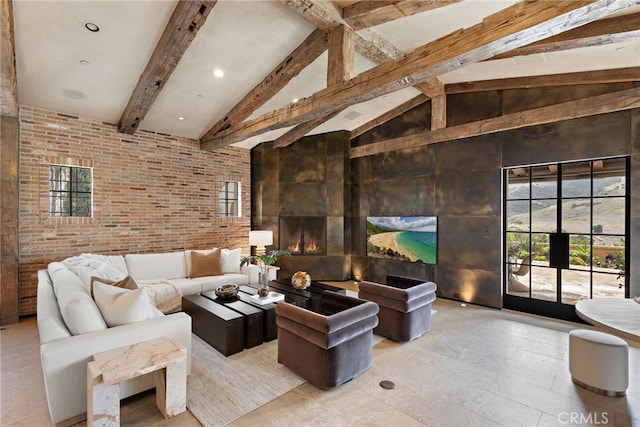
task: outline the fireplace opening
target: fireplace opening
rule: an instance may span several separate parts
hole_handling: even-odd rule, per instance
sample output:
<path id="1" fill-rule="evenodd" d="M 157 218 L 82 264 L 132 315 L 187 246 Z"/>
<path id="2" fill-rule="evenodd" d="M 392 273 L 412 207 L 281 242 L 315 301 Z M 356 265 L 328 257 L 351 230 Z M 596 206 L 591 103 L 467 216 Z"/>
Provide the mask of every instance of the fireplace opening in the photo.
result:
<path id="1" fill-rule="evenodd" d="M 326 255 L 326 217 L 280 217 L 280 243 L 281 249 L 286 249 L 290 251 L 292 255 Z"/>

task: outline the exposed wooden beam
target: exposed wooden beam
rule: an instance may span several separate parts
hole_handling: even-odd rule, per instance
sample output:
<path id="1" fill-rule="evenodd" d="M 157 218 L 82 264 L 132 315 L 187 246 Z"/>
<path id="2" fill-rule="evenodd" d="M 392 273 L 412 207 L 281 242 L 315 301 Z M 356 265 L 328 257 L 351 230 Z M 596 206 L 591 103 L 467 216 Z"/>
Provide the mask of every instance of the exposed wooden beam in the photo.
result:
<path id="1" fill-rule="evenodd" d="M 490 80 L 463 83 L 449 84 L 445 86 L 445 93 L 450 94 L 515 89 L 545 87 L 608 83 L 640 81 L 640 67 L 632 67 L 628 68 L 559 74 Z"/>
<path id="2" fill-rule="evenodd" d="M 532 44 L 495 56 L 490 60 L 509 58 L 517 56 L 530 55 L 540 53 L 552 52 L 593 46 L 597 46 L 627 41 L 640 40 L 640 13 L 635 13 L 596 21 Z"/>
<path id="3" fill-rule="evenodd" d="M 602 160 L 597 160 L 593 162 L 593 170 L 596 171 L 603 171 L 604 169 L 604 161 Z"/>
<path id="4" fill-rule="evenodd" d="M 515 174 L 513 175 L 515 175 L 519 177 L 523 177 L 527 176 L 527 170 L 524 168 L 514 168 L 510 170 Z"/>
<path id="5" fill-rule="evenodd" d="M 206 149 L 216 149 L 271 130 L 294 125 L 327 114 L 332 111 L 369 100 L 422 82 L 472 63 L 480 61 L 571 29 L 636 4 L 637 0 L 578 0 L 569 2 L 519 2 L 484 19 L 482 23 L 455 32 L 420 47 L 405 57 L 379 65 L 346 82 L 332 85 L 298 102 L 221 132 L 213 139 L 201 140 L 201 148 Z"/>
<path id="6" fill-rule="evenodd" d="M 283 88 L 306 67 L 319 57 L 328 47 L 328 34 L 323 30 L 318 29 L 313 32 L 295 49 L 288 55 L 259 83 L 220 120 L 205 133 L 202 139 L 213 138 L 219 131 L 238 124 L 242 122 Z"/>
<path id="7" fill-rule="evenodd" d="M 345 25 L 340 25 L 329 33 L 328 56 L 327 86 L 349 80 L 353 77 L 354 69 L 354 31 Z"/>
<path id="8" fill-rule="evenodd" d="M 364 29 L 355 33 L 355 40 L 354 40 L 356 51 L 368 59 L 377 64 L 400 58 L 404 56 L 403 52 L 389 42 L 377 33 L 368 29 Z"/>
<path id="9" fill-rule="evenodd" d="M 332 3 L 327 1 L 309 0 L 281 0 L 279 1 L 297 13 L 306 20 L 318 28 L 328 33 L 332 32 L 336 28 L 341 25 L 348 25 L 342 18 L 341 9 Z M 401 52 L 378 34 L 372 31 L 364 30 L 354 34 L 354 42 L 356 51 L 373 62 L 378 63 L 384 62 L 390 59 L 396 59 L 404 56 Z"/>
<path id="10" fill-rule="evenodd" d="M 446 95 L 440 95 L 442 96 L 431 97 L 431 130 L 441 129 L 446 127 Z"/>
<path id="11" fill-rule="evenodd" d="M 337 115 L 344 110 L 338 110 L 327 115 L 318 117 L 309 121 L 300 124 L 288 131 L 283 135 L 277 138 L 274 142 L 274 148 L 282 148 L 290 145 L 301 138 L 314 129 Z"/>
<path id="12" fill-rule="evenodd" d="M 218 0 L 180 0 L 177 5 L 155 48 L 153 53 L 138 81 L 118 123 L 118 132 L 133 134 L 148 112 L 166 82 L 174 71 L 183 55 L 195 37 L 198 30 L 205 22 L 210 12 Z"/>
<path id="13" fill-rule="evenodd" d="M 425 103 L 429 98 L 422 94 L 417 96 L 394 108 L 366 123 L 355 129 L 350 132 L 350 139 L 353 139 L 378 126 L 396 117 L 397 117 L 414 108 Z"/>
<path id="14" fill-rule="evenodd" d="M 0 67 L 1 89 L 1 115 L 9 117 L 18 117 L 19 109 L 17 86 L 15 56 L 15 45 L 13 15 L 13 4 L 12 0 L 2 0 L 0 7 L 0 53 L 1 63 Z"/>
<path id="15" fill-rule="evenodd" d="M 333 4 L 314 0 L 280 0 L 286 5 L 317 27 L 333 34 L 337 28 L 343 28 L 353 34 L 355 50 L 374 63 L 379 64 L 402 58 L 405 54 L 375 32 L 365 28 L 356 33 L 342 18 L 340 8 Z M 444 85 L 436 77 L 416 87 L 429 97 L 438 96 L 444 94 Z M 309 126 L 303 126 L 300 131 L 290 130 L 286 135 L 297 135 Z M 329 57 L 329 67 L 333 67 L 340 63 Z M 330 85 L 338 80 L 327 83 Z M 318 123 L 315 119 L 312 123 Z"/>
<path id="16" fill-rule="evenodd" d="M 342 24 L 329 33 L 328 50 L 327 85 L 338 83 L 352 78 L 354 66 L 354 31 L 346 25 Z M 274 144 L 274 148 L 280 148 L 288 146 L 305 135 L 312 130 L 326 121 L 334 117 L 343 110 L 339 109 L 326 115 L 318 117 L 309 121 L 299 124 L 275 140 Z"/>
<path id="17" fill-rule="evenodd" d="M 577 118 L 636 108 L 640 107 L 640 87 L 621 91 L 524 111 L 433 131 L 422 132 L 412 135 L 369 144 L 351 148 L 350 157 L 355 158 L 408 148 L 418 147 L 440 142 L 472 137 L 537 125 L 550 123 Z"/>
<path id="18" fill-rule="evenodd" d="M 397 19 L 460 2 L 462 0 L 364 0 L 343 8 L 342 15 L 343 19 L 354 29 L 359 30 L 392 21 Z"/>

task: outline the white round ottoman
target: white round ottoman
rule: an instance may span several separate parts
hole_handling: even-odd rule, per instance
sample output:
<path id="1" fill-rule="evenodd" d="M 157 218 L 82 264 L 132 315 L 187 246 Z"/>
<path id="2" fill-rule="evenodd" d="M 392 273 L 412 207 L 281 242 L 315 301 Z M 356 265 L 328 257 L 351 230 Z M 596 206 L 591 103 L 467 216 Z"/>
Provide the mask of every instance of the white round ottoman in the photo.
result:
<path id="1" fill-rule="evenodd" d="M 606 333 L 583 329 L 570 331 L 569 338 L 569 369 L 574 383 L 586 389 L 603 395 L 617 397 L 625 395 L 629 380 L 628 345 L 623 339 Z"/>

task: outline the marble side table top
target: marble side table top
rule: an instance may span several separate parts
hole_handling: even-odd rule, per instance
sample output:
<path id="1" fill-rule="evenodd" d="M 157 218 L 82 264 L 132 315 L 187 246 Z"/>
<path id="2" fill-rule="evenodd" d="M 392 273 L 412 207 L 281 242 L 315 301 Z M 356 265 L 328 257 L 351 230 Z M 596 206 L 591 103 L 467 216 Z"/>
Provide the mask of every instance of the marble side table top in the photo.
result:
<path id="1" fill-rule="evenodd" d="M 140 376 L 166 367 L 170 364 L 181 358 L 186 359 L 186 349 L 180 347 L 168 339 L 162 337 L 94 355 L 95 366 L 98 368 L 102 375 L 102 381 L 107 384 L 117 384 L 125 380 Z"/>

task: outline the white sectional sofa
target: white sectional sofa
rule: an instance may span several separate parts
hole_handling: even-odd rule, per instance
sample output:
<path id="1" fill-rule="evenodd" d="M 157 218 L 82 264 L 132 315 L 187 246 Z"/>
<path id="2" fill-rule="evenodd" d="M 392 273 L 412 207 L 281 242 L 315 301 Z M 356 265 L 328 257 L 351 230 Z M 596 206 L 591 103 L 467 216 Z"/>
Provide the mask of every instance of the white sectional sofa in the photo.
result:
<path id="1" fill-rule="evenodd" d="M 190 369 L 191 337 L 191 318 L 183 312 L 163 314 L 152 306 L 141 320 L 116 326 L 109 326 L 93 298 L 90 287 L 90 276 L 96 276 L 115 280 L 130 275 L 138 283 L 164 281 L 172 283 L 185 295 L 211 290 L 222 284 L 230 283 L 245 284 L 258 282 L 258 267 L 250 266 L 239 269 L 240 249 L 233 251 L 223 251 L 222 262 L 223 270 L 228 272 L 219 276 L 189 278 L 190 266 L 190 251 L 150 254 L 130 254 L 123 256 L 95 256 L 106 262 L 97 267 L 93 264 L 86 266 L 81 262 L 51 262 L 46 270 L 38 271 L 37 318 L 40 343 L 40 353 L 49 410 L 53 422 L 59 425 L 71 425 L 86 418 L 86 366 L 94 354 L 160 337 L 166 337 L 186 347 Z M 154 378 L 152 374 L 123 382 L 120 387 L 121 399 L 154 387 Z"/>

